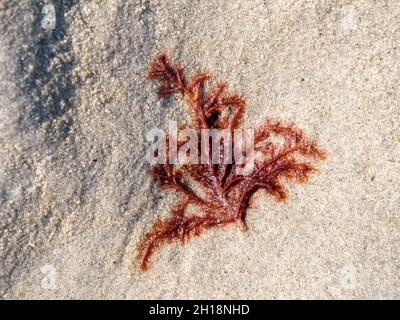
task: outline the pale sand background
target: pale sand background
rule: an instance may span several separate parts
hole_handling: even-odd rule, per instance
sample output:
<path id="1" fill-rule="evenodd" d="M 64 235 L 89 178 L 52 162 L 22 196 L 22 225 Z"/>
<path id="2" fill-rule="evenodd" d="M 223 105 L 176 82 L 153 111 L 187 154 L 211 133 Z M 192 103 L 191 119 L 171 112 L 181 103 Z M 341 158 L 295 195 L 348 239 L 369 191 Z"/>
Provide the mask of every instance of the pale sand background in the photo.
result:
<path id="1" fill-rule="evenodd" d="M 400 1 L 212 1 L 62 1 L 53 1 L 57 9 L 57 28 L 53 33 L 41 29 L 42 5 L 52 1 L 2 0 L 0 6 L 0 295 L 6 298 L 362 298 L 400 298 L 400 210 L 399 206 L 400 176 Z M 255 207 L 248 212 L 249 232 L 242 233 L 234 226 L 207 232 L 184 247 L 175 244 L 166 246 L 154 256 L 152 267 L 148 273 L 140 274 L 132 263 L 137 243 L 158 215 L 167 215 L 173 196 L 160 193 L 147 178 L 144 157 L 146 132 L 155 127 L 165 127 L 168 121 L 186 116 L 181 102 L 159 104 L 152 85 L 144 78 L 150 56 L 165 48 L 191 71 L 203 66 L 211 71 L 214 79 L 226 79 L 233 89 L 245 94 L 248 102 L 246 123 L 260 122 L 267 116 L 294 121 L 328 151 L 328 159 L 320 165 L 321 172 L 307 186 L 289 185 L 290 198 L 283 206 L 259 195 Z"/>

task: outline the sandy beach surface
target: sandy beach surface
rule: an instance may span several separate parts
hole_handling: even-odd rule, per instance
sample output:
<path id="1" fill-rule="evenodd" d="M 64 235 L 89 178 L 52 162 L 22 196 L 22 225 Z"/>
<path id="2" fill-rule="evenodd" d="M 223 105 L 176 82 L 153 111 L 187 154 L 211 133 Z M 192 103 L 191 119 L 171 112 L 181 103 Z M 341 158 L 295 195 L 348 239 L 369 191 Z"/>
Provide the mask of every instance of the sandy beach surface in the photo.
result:
<path id="1" fill-rule="evenodd" d="M 357 298 L 400 299 L 400 4 L 398 0 L 273 1 L 89 0 L 54 1 L 2 0 L 0 4 L 0 297 L 10 299 L 114 299 L 204 299 Z M 294 123 L 327 150 L 328 158 L 319 165 L 320 172 L 305 185 L 287 184 L 289 198 L 283 205 L 257 193 L 253 207 L 248 210 L 248 231 L 242 232 L 234 225 L 207 231 L 184 246 L 174 243 L 162 247 L 153 257 L 150 270 L 145 273 L 138 271 L 134 262 L 137 245 L 157 217 L 166 217 L 175 198 L 173 194 L 159 191 L 147 175 L 145 134 L 152 128 L 166 128 L 169 121 L 185 119 L 187 110 L 180 100 L 158 101 L 154 86 L 145 77 L 150 58 L 164 49 L 181 62 L 190 74 L 202 67 L 212 74 L 211 82 L 226 80 L 230 90 L 242 93 L 248 101 L 243 125 L 260 123 L 267 117 Z M 56 20 L 51 20 L 53 8 Z"/>

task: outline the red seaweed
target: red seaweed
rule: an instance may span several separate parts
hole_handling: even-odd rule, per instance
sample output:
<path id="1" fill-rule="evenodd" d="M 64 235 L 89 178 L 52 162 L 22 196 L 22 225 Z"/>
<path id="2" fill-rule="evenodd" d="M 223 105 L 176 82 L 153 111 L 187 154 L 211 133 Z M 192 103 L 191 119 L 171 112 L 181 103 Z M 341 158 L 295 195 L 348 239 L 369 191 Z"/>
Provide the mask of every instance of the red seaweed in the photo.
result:
<path id="1" fill-rule="evenodd" d="M 268 119 L 254 134 L 254 151 L 263 156 L 255 158 L 253 170 L 245 175 L 239 174 L 237 168 L 242 165 L 233 160 L 230 164 L 221 163 L 217 164 L 210 163 L 202 164 L 157 164 L 150 167 L 150 174 L 160 188 L 175 190 L 182 195 L 171 210 L 170 216 L 165 219 L 157 219 L 140 244 L 138 250 L 137 263 L 140 270 L 147 271 L 152 254 L 163 244 L 178 240 L 183 244 L 193 236 L 199 236 L 205 229 L 236 223 L 242 230 L 246 230 L 246 211 L 253 193 L 261 189 L 268 195 L 280 202 L 286 199 L 287 191 L 283 184 L 284 179 L 303 183 L 307 181 L 311 173 L 319 171 L 306 159 L 315 160 L 325 159 L 325 151 L 318 147 L 315 141 L 309 139 L 293 124 L 285 125 L 281 122 Z M 205 85 L 210 76 L 204 72 L 198 72 L 188 80 L 179 64 L 171 62 L 166 54 L 160 54 L 151 62 L 148 78 L 159 81 L 158 94 L 162 99 L 172 94 L 181 94 L 191 114 L 192 125 L 187 127 L 194 129 L 198 132 L 202 129 L 227 129 L 231 132 L 240 127 L 246 103 L 242 95 L 226 93 L 226 83 L 219 83 L 206 92 Z M 201 195 L 192 188 L 189 181 L 197 183 L 203 191 Z M 283 142 L 278 144 L 271 138 L 279 139 Z"/>

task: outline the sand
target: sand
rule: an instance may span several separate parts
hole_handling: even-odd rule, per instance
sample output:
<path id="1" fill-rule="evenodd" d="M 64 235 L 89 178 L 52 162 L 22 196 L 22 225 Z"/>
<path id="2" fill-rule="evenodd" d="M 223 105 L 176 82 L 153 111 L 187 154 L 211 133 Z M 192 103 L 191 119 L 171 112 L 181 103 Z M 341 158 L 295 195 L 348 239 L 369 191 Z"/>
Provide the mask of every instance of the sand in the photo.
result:
<path id="1" fill-rule="evenodd" d="M 339 1 L 178 1 L 95 0 L 87 1 L 3 1 L 0 8 L 0 296 L 7 299 L 114 299 L 176 299 L 237 298 L 244 299 L 311 298 L 332 299 L 400 298 L 400 77 L 400 5 L 398 1 L 347 0 Z M 185 246 L 170 244 L 157 251 L 149 272 L 141 273 L 135 267 L 136 246 L 156 217 L 167 217 L 174 195 L 158 191 L 147 175 L 145 134 L 152 128 L 167 128 L 168 121 L 186 118 L 184 106 L 179 100 L 161 103 L 145 76 L 150 57 L 163 50 L 181 61 L 189 72 L 206 67 L 212 74 L 212 80 L 226 79 L 230 89 L 244 94 L 248 103 L 244 125 L 260 123 L 267 117 L 294 122 L 328 151 L 328 156 L 307 185 L 288 184 L 289 198 L 283 205 L 256 193 L 254 207 L 248 210 L 248 232 L 242 232 L 234 226 L 208 231 Z M 56 12 L 55 30 L 43 18 L 43 5 L 54 5 Z"/>

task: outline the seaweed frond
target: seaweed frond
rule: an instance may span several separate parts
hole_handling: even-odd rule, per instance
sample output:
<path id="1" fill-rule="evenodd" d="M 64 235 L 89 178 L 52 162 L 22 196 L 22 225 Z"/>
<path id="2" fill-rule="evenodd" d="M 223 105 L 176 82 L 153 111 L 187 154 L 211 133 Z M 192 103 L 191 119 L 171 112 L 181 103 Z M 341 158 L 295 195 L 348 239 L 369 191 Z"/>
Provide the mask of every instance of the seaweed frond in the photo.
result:
<path id="1" fill-rule="evenodd" d="M 139 246 L 137 261 L 139 268 L 144 271 L 148 269 L 151 256 L 162 244 L 176 240 L 182 243 L 210 228 L 235 223 L 242 229 L 246 229 L 246 210 L 253 194 L 261 189 L 280 202 L 286 199 L 287 191 L 283 184 L 285 179 L 301 183 L 306 182 L 311 174 L 318 171 L 311 162 L 304 159 L 317 161 L 325 158 L 325 151 L 318 147 L 315 141 L 309 139 L 293 124 L 285 125 L 278 121 L 268 120 L 254 133 L 254 149 L 259 155 L 254 161 L 254 167 L 249 174 L 241 175 L 237 169 L 242 165 L 233 160 L 229 165 L 223 162 L 219 164 L 159 164 L 151 167 L 150 174 L 159 187 L 177 191 L 181 197 L 171 211 L 169 218 L 163 220 L 157 219 Z M 162 99 L 171 94 L 180 94 L 186 103 L 191 115 L 192 123 L 190 127 L 198 131 L 202 129 L 227 129 L 232 132 L 240 126 L 246 105 L 245 99 L 241 95 L 226 93 L 227 84 L 221 82 L 206 92 L 205 85 L 210 76 L 204 72 L 198 72 L 188 81 L 180 64 L 171 62 L 166 54 L 161 54 L 151 62 L 148 78 L 159 82 L 158 94 Z M 190 182 L 197 183 L 203 191 L 201 194 L 193 190 Z M 282 142 L 276 144 L 277 139 Z"/>

